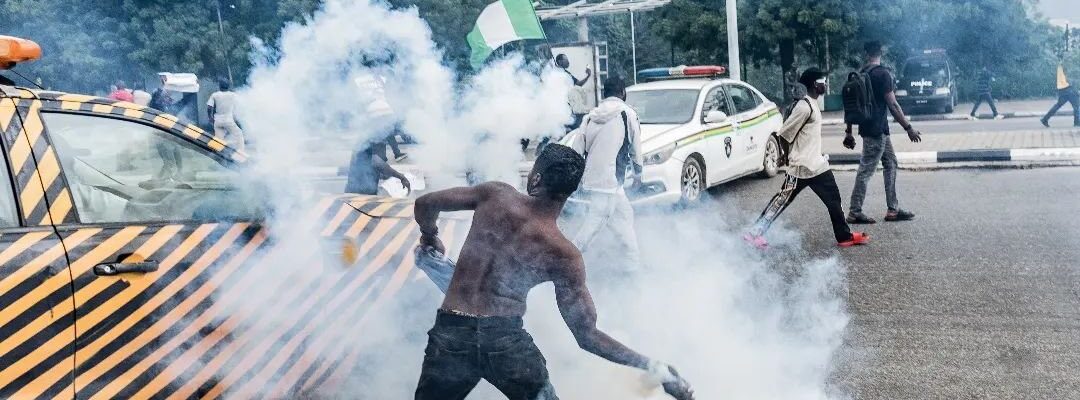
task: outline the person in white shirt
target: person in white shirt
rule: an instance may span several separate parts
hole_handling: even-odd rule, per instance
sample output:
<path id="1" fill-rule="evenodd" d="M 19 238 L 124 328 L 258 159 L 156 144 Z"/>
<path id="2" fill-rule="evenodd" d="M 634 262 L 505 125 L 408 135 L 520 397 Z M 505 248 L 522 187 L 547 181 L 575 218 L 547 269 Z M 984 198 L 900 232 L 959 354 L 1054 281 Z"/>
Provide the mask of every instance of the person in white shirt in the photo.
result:
<path id="1" fill-rule="evenodd" d="M 144 85 L 141 81 L 137 81 L 133 84 L 134 88 L 132 92 L 133 98 L 133 103 L 142 106 L 148 106 L 150 102 L 152 95 L 144 90 Z"/>
<path id="2" fill-rule="evenodd" d="M 833 227 L 835 238 L 840 247 L 847 247 L 869 243 L 869 236 L 861 232 L 852 232 L 845 219 L 840 193 L 826 157 L 822 154 L 821 145 L 822 115 L 818 105 L 818 98 L 827 91 L 825 73 L 813 67 L 803 72 L 799 80 L 807 89 L 807 96 L 796 102 L 778 134 L 786 142 L 791 144 L 788 159 L 787 176 L 779 193 L 774 196 L 744 240 L 760 249 L 765 249 L 767 245 L 764 235 L 774 221 L 791 203 L 802 190 L 808 187 L 818 196 L 827 207 Z"/>
<path id="3" fill-rule="evenodd" d="M 570 199 L 570 205 L 562 220 L 563 232 L 585 255 L 587 260 L 606 260 L 605 264 L 615 264 L 625 271 L 635 270 L 640 267 L 639 253 L 634 223 L 634 213 L 624 189 L 624 181 L 629 178 L 634 186 L 639 184 L 643 161 L 640 149 L 640 123 L 636 112 L 625 103 L 625 84 L 617 76 L 606 81 L 604 89 L 605 99 L 584 118 L 580 128 L 566 138 L 567 144 L 585 157 L 586 164 L 580 187 Z M 610 261 L 621 259 L 618 263 Z M 628 169 L 631 175 L 626 177 Z"/>
<path id="4" fill-rule="evenodd" d="M 230 146 L 239 151 L 244 151 L 244 137 L 243 132 L 237 123 L 234 115 L 237 105 L 237 98 L 235 93 L 230 90 L 230 85 L 228 81 L 222 80 L 219 84 L 220 90 L 212 94 L 209 99 L 207 105 L 207 114 L 214 128 L 214 136 L 223 140 Z"/>

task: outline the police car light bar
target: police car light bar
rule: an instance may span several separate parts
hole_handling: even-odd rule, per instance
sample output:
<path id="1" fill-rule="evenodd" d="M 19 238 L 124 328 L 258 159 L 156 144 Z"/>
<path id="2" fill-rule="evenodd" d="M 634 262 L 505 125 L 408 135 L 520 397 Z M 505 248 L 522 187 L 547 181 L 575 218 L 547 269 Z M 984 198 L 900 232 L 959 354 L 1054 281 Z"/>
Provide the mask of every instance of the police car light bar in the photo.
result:
<path id="1" fill-rule="evenodd" d="M 39 45 L 33 41 L 9 36 L 0 36 L 0 68 L 9 68 L 10 64 L 36 60 L 41 57 L 41 49 Z"/>
<path id="2" fill-rule="evenodd" d="M 727 71 L 725 67 L 721 66 L 679 66 L 670 68 L 655 68 L 642 70 L 638 72 L 638 78 L 644 80 L 653 80 L 691 78 L 714 77 L 725 74 Z"/>

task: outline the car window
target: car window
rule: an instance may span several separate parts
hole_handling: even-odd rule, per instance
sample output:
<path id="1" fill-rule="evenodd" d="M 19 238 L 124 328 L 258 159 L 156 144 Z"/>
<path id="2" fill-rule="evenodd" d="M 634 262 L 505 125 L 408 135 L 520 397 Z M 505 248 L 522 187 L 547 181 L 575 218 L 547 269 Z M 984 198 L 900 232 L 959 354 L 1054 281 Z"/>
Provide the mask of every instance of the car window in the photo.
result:
<path id="1" fill-rule="evenodd" d="M 627 93 L 626 103 L 636 111 L 642 124 L 683 124 L 689 122 L 693 117 L 700 90 L 686 89 L 659 90 L 646 90 L 632 91 Z"/>
<path id="2" fill-rule="evenodd" d="M 735 109 L 735 114 L 746 112 L 754 109 L 760 104 L 760 100 L 758 100 L 752 90 L 744 86 L 738 85 L 731 85 L 727 87 L 728 93 Z"/>
<path id="3" fill-rule="evenodd" d="M 0 167 L 0 228 L 15 227 L 19 226 L 19 222 L 18 213 L 16 205 L 16 199 L 9 170 L 5 161 Z M 0 161 L 5 160 L 1 156 Z"/>
<path id="4" fill-rule="evenodd" d="M 90 223 L 239 219 L 254 219 L 258 214 L 258 204 L 251 190 L 240 190 L 238 173 L 203 149 L 162 130 L 135 122 L 89 115 L 57 113 L 41 113 L 75 201 L 79 221 Z"/>
<path id="5" fill-rule="evenodd" d="M 726 91 L 721 87 L 716 87 L 709 91 L 706 96 L 702 109 L 703 109 L 702 115 L 704 115 L 711 111 L 717 110 L 729 115 L 733 115 L 727 97 Z"/>

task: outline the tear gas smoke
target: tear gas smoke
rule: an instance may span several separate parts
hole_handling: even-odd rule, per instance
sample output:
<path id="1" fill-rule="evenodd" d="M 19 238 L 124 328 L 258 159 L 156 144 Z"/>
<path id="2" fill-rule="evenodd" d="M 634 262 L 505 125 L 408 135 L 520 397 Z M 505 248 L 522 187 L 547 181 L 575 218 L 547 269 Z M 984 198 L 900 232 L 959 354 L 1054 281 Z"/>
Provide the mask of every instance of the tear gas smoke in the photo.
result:
<path id="1" fill-rule="evenodd" d="M 313 310 L 281 300 L 292 287 L 302 286 L 331 291 L 341 272 L 319 269 L 311 261 L 319 248 L 309 204 L 314 187 L 295 175 L 305 164 L 304 152 L 352 149 L 356 143 L 385 135 L 386 122 L 373 119 L 364 109 L 370 101 L 354 82 L 361 76 L 374 75 L 385 78 L 387 99 L 407 131 L 422 144 L 409 153 L 437 188 L 453 183 L 466 171 L 518 185 L 519 138 L 561 134 L 571 115 L 566 99 L 571 85 L 560 72 L 545 68 L 539 74 L 518 55 L 494 63 L 461 84 L 432 41 L 430 30 L 414 9 L 389 9 L 384 3 L 365 0 L 329 0 L 309 20 L 286 27 L 277 46 L 259 45 L 248 87 L 238 90 L 247 135 L 258 145 L 249 170 L 250 178 L 270 184 L 275 219 L 270 224 L 278 243 L 258 268 L 265 281 L 229 299 L 239 311 L 262 314 L 252 332 L 269 336 L 293 320 L 312 312 L 312 328 L 324 331 L 336 350 L 363 349 L 362 366 L 344 378 L 345 386 L 319 395 L 330 398 L 394 399 L 410 398 L 418 378 L 428 330 L 441 298 L 432 284 L 409 282 L 426 290 L 405 290 L 368 315 L 362 330 L 355 331 L 328 310 Z M 731 207 L 656 215 L 640 219 L 637 230 L 648 269 L 629 284 L 614 287 L 593 281 L 603 327 L 645 354 L 674 364 L 696 387 L 700 398 L 825 398 L 828 369 L 848 321 L 842 303 L 843 271 L 834 260 L 808 262 L 792 280 L 746 250 L 720 215 L 741 219 Z M 578 349 L 557 312 L 551 286 L 541 286 L 531 298 L 527 324 L 548 359 L 553 381 L 563 399 L 616 399 L 659 398 L 640 383 L 641 373 L 612 365 Z M 471 399 L 502 398 L 484 383 Z M 276 343 L 273 350 L 292 344 Z"/>

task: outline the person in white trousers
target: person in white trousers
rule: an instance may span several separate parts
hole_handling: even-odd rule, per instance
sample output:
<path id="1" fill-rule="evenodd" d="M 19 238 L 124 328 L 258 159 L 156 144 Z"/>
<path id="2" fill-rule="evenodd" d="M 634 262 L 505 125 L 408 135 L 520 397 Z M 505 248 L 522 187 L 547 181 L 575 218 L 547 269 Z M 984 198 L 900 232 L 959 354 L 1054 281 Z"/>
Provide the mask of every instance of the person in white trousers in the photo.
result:
<path id="1" fill-rule="evenodd" d="M 224 141 L 233 148 L 239 151 L 244 151 L 245 145 L 243 132 L 237 123 L 234 114 L 237 104 L 237 98 L 235 93 L 230 90 L 230 85 L 228 81 L 222 80 L 219 84 L 220 90 L 212 94 L 209 99 L 207 105 L 207 114 L 214 127 L 214 136 Z"/>

